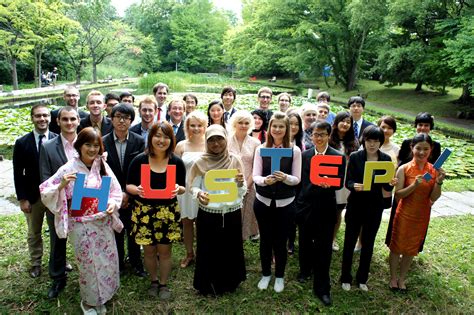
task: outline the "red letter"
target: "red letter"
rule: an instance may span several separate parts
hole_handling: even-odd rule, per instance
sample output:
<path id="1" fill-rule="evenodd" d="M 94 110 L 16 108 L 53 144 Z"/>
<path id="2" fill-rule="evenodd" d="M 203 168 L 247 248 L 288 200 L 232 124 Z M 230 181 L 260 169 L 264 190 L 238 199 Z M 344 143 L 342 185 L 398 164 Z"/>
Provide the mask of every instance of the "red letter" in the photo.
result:
<path id="1" fill-rule="evenodd" d="M 324 183 L 328 184 L 330 186 L 340 186 L 341 178 L 324 178 L 319 175 L 338 175 L 338 167 L 328 166 L 321 166 L 321 164 L 341 165 L 343 156 L 331 155 L 315 155 L 311 160 L 310 176 L 310 180 L 312 184 L 317 185 Z"/>
<path id="2" fill-rule="evenodd" d="M 141 185 L 144 191 L 144 197 L 148 199 L 171 199 L 172 191 L 175 190 L 176 180 L 176 165 L 168 165 L 166 175 L 166 189 L 152 189 L 150 183 L 150 178 L 151 170 L 149 164 L 141 164 Z"/>

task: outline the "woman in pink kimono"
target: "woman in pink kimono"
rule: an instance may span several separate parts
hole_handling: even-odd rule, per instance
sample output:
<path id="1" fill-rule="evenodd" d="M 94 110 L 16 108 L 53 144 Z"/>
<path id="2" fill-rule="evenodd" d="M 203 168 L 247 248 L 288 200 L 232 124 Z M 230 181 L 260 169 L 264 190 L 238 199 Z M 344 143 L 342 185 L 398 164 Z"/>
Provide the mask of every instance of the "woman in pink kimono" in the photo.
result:
<path id="1" fill-rule="evenodd" d="M 105 314 L 106 310 L 105 303 L 110 300 L 118 289 L 120 280 L 117 248 L 115 243 L 114 230 L 118 232 L 124 227 L 118 217 L 118 210 L 122 201 L 122 193 L 120 185 L 110 168 L 105 162 L 103 143 L 100 136 L 92 127 L 87 127 L 80 132 L 74 145 L 78 155 L 66 163 L 50 178 L 40 185 L 41 198 L 46 207 L 55 215 L 56 232 L 60 238 L 69 237 L 73 247 L 79 271 L 79 279 L 82 311 L 86 314 Z M 86 175 L 84 187 L 100 189 L 103 175 L 111 177 L 111 182 L 106 211 L 98 211 L 99 198 L 87 197 L 82 197 L 80 210 L 70 210 L 72 197 L 77 172 Z"/>

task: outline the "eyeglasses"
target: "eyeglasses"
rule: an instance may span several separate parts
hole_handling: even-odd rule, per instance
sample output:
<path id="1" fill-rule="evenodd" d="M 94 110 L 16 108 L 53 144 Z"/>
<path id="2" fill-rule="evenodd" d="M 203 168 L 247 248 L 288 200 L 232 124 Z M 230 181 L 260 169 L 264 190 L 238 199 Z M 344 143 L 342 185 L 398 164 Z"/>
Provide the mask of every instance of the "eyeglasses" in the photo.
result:
<path id="1" fill-rule="evenodd" d="M 50 114 L 46 113 L 44 114 L 34 114 L 33 117 L 38 118 L 42 118 L 42 117 L 46 118 L 50 116 Z"/>
<path id="2" fill-rule="evenodd" d="M 260 95 L 262 96 L 259 96 L 259 98 L 266 99 L 271 99 L 271 96 L 264 95 Z"/>
<path id="3" fill-rule="evenodd" d="M 72 98 L 75 97 L 73 98 L 78 97 L 80 96 L 77 94 L 65 94 L 66 97 Z"/>
<path id="4" fill-rule="evenodd" d="M 312 136 L 316 138 L 323 138 L 329 135 L 327 134 L 329 133 L 313 133 Z"/>
<path id="5" fill-rule="evenodd" d="M 131 120 L 131 117 L 127 115 L 128 116 L 116 115 L 112 118 L 116 118 L 119 121 L 123 121 L 121 120 L 126 121 Z"/>

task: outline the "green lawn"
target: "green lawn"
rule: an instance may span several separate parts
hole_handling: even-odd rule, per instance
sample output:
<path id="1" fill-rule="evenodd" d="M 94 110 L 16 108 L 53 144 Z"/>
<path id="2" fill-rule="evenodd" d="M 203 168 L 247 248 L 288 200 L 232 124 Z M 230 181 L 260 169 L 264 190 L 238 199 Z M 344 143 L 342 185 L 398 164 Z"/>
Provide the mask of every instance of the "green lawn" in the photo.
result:
<path id="1" fill-rule="evenodd" d="M 192 287 L 193 267 L 183 270 L 178 267 L 178 263 L 184 252 L 182 243 L 175 245 L 173 259 L 174 263 L 170 284 L 174 298 L 166 303 L 151 299 L 147 296 L 148 280 L 127 276 L 123 277 L 120 290 L 113 300 L 106 304 L 110 313 L 118 314 L 185 313 L 250 313 L 254 314 L 269 313 L 312 313 L 319 312 L 342 313 L 461 313 L 470 314 L 474 313 L 474 249 L 472 237 L 474 233 L 474 216 L 467 215 L 458 217 L 434 218 L 431 223 L 424 252 L 415 259 L 408 281 L 409 290 L 407 294 L 394 293 L 388 290 L 388 265 L 387 260 L 388 250 L 383 243 L 387 224 L 383 221 L 376 241 L 370 276 L 368 284 L 371 292 L 365 293 L 355 289 L 347 293 L 340 288 L 338 278 L 340 274 L 341 251 L 334 254 L 331 272 L 333 289 L 332 293 L 334 305 L 326 309 L 312 294 L 311 283 L 301 284 L 295 280 L 298 270 L 297 256 L 290 257 L 286 272 L 286 287 L 284 292 L 280 294 L 274 293 L 272 288 L 266 291 L 259 291 L 256 286 L 260 276 L 259 272 L 258 243 L 245 243 L 245 251 L 248 277 L 235 293 L 217 297 L 205 297 L 198 295 Z M 25 221 L 22 215 L 0 217 L 0 301 L 0 313 L 28 313 L 79 314 L 80 310 L 79 305 L 80 300 L 77 271 L 73 271 L 70 275 L 67 287 L 57 300 L 47 300 L 46 295 L 50 282 L 46 273 L 36 280 L 27 276 L 28 258 L 25 233 L 26 229 Z M 342 246 L 344 223 L 338 236 Z M 69 252 L 69 260 L 73 262 L 73 255 Z M 42 270 L 47 270 L 45 258 Z M 48 241 L 44 252 L 48 252 Z"/>

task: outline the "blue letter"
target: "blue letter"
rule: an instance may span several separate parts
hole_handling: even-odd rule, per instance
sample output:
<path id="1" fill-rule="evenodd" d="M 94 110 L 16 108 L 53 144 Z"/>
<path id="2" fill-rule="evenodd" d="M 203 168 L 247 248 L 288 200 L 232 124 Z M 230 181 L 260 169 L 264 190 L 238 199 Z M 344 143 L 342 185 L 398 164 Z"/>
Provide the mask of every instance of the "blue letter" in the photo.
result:
<path id="1" fill-rule="evenodd" d="M 282 157 L 291 157 L 292 155 L 292 148 L 262 148 L 261 147 L 260 152 L 261 157 L 270 157 L 271 159 L 271 174 L 272 174 L 276 171 L 280 171 L 280 161 Z"/>
<path id="2" fill-rule="evenodd" d="M 111 181 L 111 177 L 107 176 L 102 176 L 102 184 L 100 189 L 92 188 L 88 188 L 84 187 L 84 184 L 86 175 L 82 173 L 77 173 L 76 176 L 77 177 L 74 185 L 72 202 L 71 206 L 71 210 L 80 210 L 82 198 L 87 197 L 98 198 L 98 211 L 105 211 L 107 208 L 108 198 L 110 189 Z"/>

